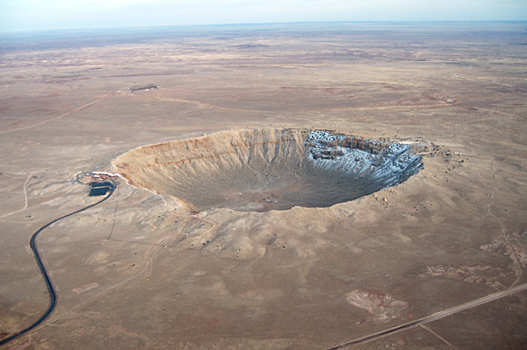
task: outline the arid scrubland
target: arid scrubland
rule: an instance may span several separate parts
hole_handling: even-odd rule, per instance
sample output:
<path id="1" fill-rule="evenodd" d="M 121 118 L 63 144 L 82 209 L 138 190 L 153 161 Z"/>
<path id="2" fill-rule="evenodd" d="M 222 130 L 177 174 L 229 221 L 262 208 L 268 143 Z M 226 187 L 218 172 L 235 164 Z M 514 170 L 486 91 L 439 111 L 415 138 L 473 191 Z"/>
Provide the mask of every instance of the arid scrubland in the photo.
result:
<path id="1" fill-rule="evenodd" d="M 136 147 L 178 140 L 194 139 L 217 132 L 282 128 L 329 131 L 380 141 L 410 145 L 423 159 L 424 168 L 402 183 L 352 201 L 316 208 L 294 206 L 289 210 L 242 211 L 231 208 L 192 208 L 181 198 L 120 180 L 115 194 L 105 203 L 59 222 L 43 231 L 38 242 L 59 297 L 58 307 L 41 326 L 7 345 L 6 349 L 328 349 L 526 283 L 527 254 L 527 25 L 523 23 L 481 23 L 445 24 L 362 24 L 354 23 L 197 27 L 52 33 L 4 37 L 0 43 L 0 223 L 0 334 L 7 337 L 36 321 L 49 304 L 48 292 L 28 247 L 29 236 L 46 223 L 98 200 L 88 196 L 88 188 L 75 182 L 76 173 L 87 171 L 119 172 L 114 160 Z M 355 347 L 362 349 L 523 349 L 527 341 L 527 293 L 523 291 Z M 302 193 L 302 185 L 288 191 Z"/>

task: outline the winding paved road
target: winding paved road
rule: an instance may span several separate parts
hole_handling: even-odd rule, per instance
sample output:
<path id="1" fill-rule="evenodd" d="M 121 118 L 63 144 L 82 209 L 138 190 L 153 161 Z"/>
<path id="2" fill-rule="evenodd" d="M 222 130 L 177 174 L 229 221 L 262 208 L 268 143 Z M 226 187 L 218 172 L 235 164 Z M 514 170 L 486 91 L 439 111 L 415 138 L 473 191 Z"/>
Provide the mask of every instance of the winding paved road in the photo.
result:
<path id="1" fill-rule="evenodd" d="M 365 336 L 329 348 L 326 350 L 335 350 L 369 342 L 403 331 L 438 320 L 456 313 L 509 296 L 515 293 L 527 290 L 527 283 L 525 283 L 506 290 L 494 293 L 478 299 L 443 310 L 431 315 L 391 328 Z M 110 179 L 110 190 L 104 198 L 95 203 L 63 216 L 52 221 L 43 226 L 32 235 L 30 241 L 30 246 L 33 252 L 37 264 L 45 281 L 50 297 L 50 305 L 43 315 L 35 322 L 27 328 L 0 341 L 1 346 L 13 340 L 30 331 L 39 325 L 49 316 L 56 306 L 57 300 L 56 292 L 50 279 L 47 271 L 41 259 L 36 243 L 37 236 L 44 230 L 53 224 L 61 220 L 91 208 L 105 201 L 112 196 L 117 186 L 116 182 Z M 84 184 L 88 184 L 81 182 L 78 177 L 78 182 Z"/>
<path id="2" fill-rule="evenodd" d="M 30 246 L 35 258 L 37 264 L 45 281 L 50 297 L 50 305 L 44 314 L 33 324 L 21 331 L 6 338 L 0 340 L 0 346 L 1 346 L 17 338 L 33 329 L 39 325 L 49 316 L 56 306 L 57 299 L 56 292 L 50 279 L 47 271 L 42 261 L 37 247 L 36 240 L 37 236 L 44 230 L 53 224 L 61 220 L 91 208 L 105 201 L 114 193 L 117 183 L 112 180 L 107 180 L 111 185 L 110 191 L 107 194 L 102 200 L 56 219 L 43 226 L 32 235 L 30 241 Z"/>

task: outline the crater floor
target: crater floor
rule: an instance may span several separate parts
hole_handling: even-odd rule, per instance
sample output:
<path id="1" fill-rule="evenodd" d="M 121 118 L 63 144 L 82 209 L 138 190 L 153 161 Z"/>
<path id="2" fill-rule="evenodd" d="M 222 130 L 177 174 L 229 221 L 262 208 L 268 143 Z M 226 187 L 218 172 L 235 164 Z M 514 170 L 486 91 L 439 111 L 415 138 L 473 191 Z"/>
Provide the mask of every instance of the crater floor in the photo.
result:
<path id="1" fill-rule="evenodd" d="M 176 197 L 186 203 L 194 212 L 218 208 L 227 208 L 243 211 L 287 210 L 294 206 L 311 207 L 328 207 L 338 203 L 349 201 L 401 183 L 423 168 L 421 157 L 412 153 L 409 145 L 395 144 L 384 145 L 374 141 L 317 130 L 268 128 L 264 129 L 225 131 L 198 138 L 170 142 L 138 148 L 119 156 L 112 164 L 131 184 Z"/>

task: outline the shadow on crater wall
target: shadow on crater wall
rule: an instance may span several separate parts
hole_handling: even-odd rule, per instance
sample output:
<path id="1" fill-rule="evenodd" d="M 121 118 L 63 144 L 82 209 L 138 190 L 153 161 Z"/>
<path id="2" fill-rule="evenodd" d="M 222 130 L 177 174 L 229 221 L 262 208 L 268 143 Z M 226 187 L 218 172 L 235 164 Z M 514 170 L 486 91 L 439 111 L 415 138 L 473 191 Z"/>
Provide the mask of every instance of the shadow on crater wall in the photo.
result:
<path id="1" fill-rule="evenodd" d="M 408 145 L 393 144 L 385 145 L 369 140 L 317 130 L 267 128 L 267 129 L 223 131 L 202 137 L 140 147 L 117 157 L 113 162 L 113 166 L 132 185 L 149 189 L 161 194 L 174 196 L 187 205 L 189 210 L 202 211 L 214 208 L 228 208 L 243 211 L 287 210 L 294 206 L 311 207 L 326 207 L 358 198 L 402 182 L 422 169 L 421 157 L 413 154 Z"/>

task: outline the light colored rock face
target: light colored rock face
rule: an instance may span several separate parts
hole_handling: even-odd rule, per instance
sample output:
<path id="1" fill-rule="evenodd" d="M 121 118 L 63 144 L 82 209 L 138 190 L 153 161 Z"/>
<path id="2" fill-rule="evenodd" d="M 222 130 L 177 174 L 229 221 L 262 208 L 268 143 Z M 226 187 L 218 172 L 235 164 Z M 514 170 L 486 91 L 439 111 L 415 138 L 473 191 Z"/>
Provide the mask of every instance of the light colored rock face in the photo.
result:
<path id="1" fill-rule="evenodd" d="M 356 138 L 333 134 L 323 131 L 269 128 L 265 129 L 225 131 L 198 138 L 146 146 L 135 149 L 120 156 L 113 161 L 113 166 L 130 184 L 179 198 L 190 210 L 201 211 L 213 208 L 228 208 L 243 211 L 287 210 L 294 206 L 313 207 L 326 207 L 358 198 L 399 183 L 414 175 L 422 168 L 421 157 L 411 154 L 409 146 L 395 144 L 386 146 Z"/>
<path id="2" fill-rule="evenodd" d="M 388 322 L 392 319 L 400 317 L 410 306 L 408 302 L 395 299 L 394 297 L 388 294 L 375 293 L 359 290 L 355 290 L 345 294 L 345 299 L 351 304 L 357 307 L 365 310 L 372 314 L 372 320 L 375 322 Z"/>

